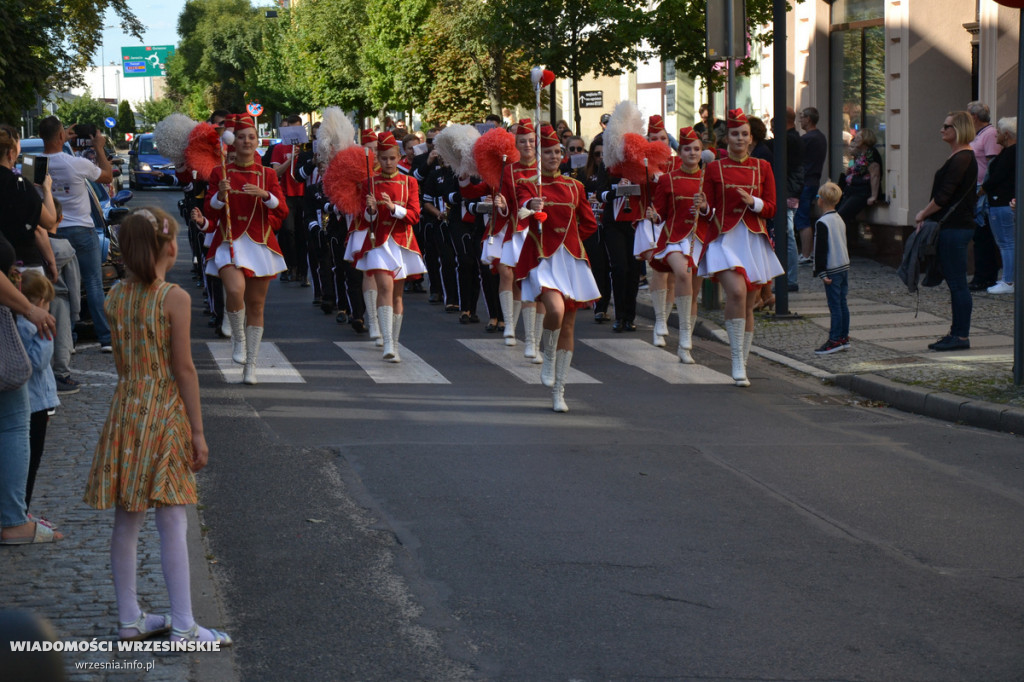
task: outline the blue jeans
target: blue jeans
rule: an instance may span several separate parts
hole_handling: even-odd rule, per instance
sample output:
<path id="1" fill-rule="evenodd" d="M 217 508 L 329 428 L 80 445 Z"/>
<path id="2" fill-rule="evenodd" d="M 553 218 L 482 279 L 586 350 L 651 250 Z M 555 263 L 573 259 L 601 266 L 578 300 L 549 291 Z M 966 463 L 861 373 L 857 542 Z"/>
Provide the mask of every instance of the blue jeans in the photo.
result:
<path id="1" fill-rule="evenodd" d="M 989 207 L 989 220 L 993 236 L 999 248 L 1002 257 L 1003 269 L 1002 281 L 1008 283 L 1014 283 L 1015 253 L 1015 217 L 1014 212 L 1009 206 Z"/>
<path id="2" fill-rule="evenodd" d="M 812 227 L 811 215 L 813 203 L 817 194 L 818 187 L 805 186 L 803 189 L 799 198 L 799 205 L 796 211 L 794 222 L 794 226 L 797 231 Z"/>
<path id="3" fill-rule="evenodd" d="M 968 246 L 975 230 L 949 228 L 940 230 L 938 241 L 938 256 L 943 275 L 949 288 L 951 296 L 952 320 L 950 335 L 962 338 L 969 338 L 973 301 L 968 285 L 967 278 Z"/>
<path id="4" fill-rule="evenodd" d="M 849 271 L 844 271 L 830 276 L 831 284 L 825 284 L 825 291 L 831 318 L 829 340 L 837 341 L 849 337 L 850 315 L 847 303 Z"/>
<path id="5" fill-rule="evenodd" d="M 70 226 L 72 227 L 58 227 L 57 233 L 60 238 L 67 239 L 75 249 L 82 281 L 85 287 L 87 302 L 97 337 L 101 345 L 109 345 L 111 341 L 111 334 L 104 310 L 104 294 L 102 282 L 102 259 L 99 240 L 94 227 Z M 69 295 L 75 295 L 74 291 Z"/>
<path id="6" fill-rule="evenodd" d="M 27 523 L 25 497 L 30 458 L 30 407 L 27 384 L 15 390 L 0 392 L 0 526 L 6 527 L 18 526 Z"/>
<path id="7" fill-rule="evenodd" d="M 798 249 L 795 237 L 794 222 L 797 209 L 791 209 L 787 208 L 787 234 L 788 238 L 787 263 L 787 272 L 788 284 L 792 286 L 798 285 L 799 274 L 798 271 Z"/>

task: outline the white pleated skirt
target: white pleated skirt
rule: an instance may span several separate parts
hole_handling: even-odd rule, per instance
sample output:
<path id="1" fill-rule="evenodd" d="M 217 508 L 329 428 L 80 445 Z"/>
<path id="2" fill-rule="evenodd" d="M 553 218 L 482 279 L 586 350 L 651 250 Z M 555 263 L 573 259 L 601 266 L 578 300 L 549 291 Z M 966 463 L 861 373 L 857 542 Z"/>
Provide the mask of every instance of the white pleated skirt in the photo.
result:
<path id="1" fill-rule="evenodd" d="M 530 271 L 529 275 L 521 281 L 522 301 L 538 300 L 544 288 L 558 291 L 567 299 L 580 303 L 586 303 L 599 299 L 601 295 L 590 268 L 586 260 L 573 257 L 562 245 L 550 258 L 542 259 L 536 268 Z"/>
<path id="2" fill-rule="evenodd" d="M 772 249 L 767 236 L 753 233 L 741 224 L 722 235 L 707 245 L 704 260 L 700 263 L 698 274 L 702 276 L 709 276 L 725 270 L 738 269 L 743 271 L 749 284 L 765 284 L 786 272 Z"/>
<path id="3" fill-rule="evenodd" d="M 653 224 L 647 219 L 641 221 L 637 224 L 635 232 L 633 254 L 635 258 L 645 260 L 650 260 L 660 238 L 664 226 L 664 222 Z"/>
<path id="4" fill-rule="evenodd" d="M 665 260 L 671 252 L 679 252 L 691 259 L 691 268 L 700 262 L 706 247 L 701 241 L 690 236 L 677 243 L 670 243 L 664 249 L 653 255 L 654 260 Z M 691 242 L 693 251 L 691 252 Z"/>
<path id="5" fill-rule="evenodd" d="M 344 255 L 344 260 L 355 263 L 355 257 L 362 249 L 368 234 L 368 230 L 357 230 L 349 232 Z"/>
<path id="6" fill-rule="evenodd" d="M 510 240 L 503 244 L 501 253 L 500 264 L 514 268 L 518 261 L 523 247 L 528 230 L 515 231 Z"/>
<path id="7" fill-rule="evenodd" d="M 361 271 L 366 272 L 378 270 L 390 272 L 396 280 L 404 279 L 410 276 L 425 273 L 426 267 L 422 257 L 416 252 L 402 247 L 396 243 L 394 239 L 389 237 L 385 243 L 370 250 L 360 259 L 355 267 Z"/>
<path id="8" fill-rule="evenodd" d="M 483 241 L 481 255 L 481 263 L 489 266 L 501 261 L 503 249 L 504 236 L 508 228 L 507 224 L 500 232 L 484 239 Z"/>
<path id="9" fill-rule="evenodd" d="M 254 242 L 247 234 L 234 241 L 230 248 L 228 242 L 222 242 L 215 251 L 213 258 L 207 258 L 205 269 L 206 273 L 212 276 L 218 276 L 221 268 L 232 265 L 240 269 L 249 270 L 257 277 L 272 277 L 288 268 L 282 256 L 271 250 L 268 246 Z M 234 253 L 233 261 L 231 254 L 232 248 Z"/>

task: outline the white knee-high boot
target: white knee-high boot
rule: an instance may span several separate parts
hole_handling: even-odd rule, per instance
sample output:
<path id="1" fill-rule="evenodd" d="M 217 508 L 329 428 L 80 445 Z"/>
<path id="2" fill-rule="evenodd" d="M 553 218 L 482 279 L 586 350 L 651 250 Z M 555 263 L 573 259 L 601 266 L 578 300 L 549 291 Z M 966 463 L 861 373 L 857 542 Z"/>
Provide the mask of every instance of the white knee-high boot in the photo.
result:
<path id="1" fill-rule="evenodd" d="M 726 319 L 725 324 L 729 339 L 730 345 L 732 364 L 732 376 L 736 386 L 745 387 L 751 385 L 746 375 L 745 366 L 743 355 L 745 320 L 742 318 Z"/>
<path id="2" fill-rule="evenodd" d="M 378 322 L 382 339 L 383 355 L 383 360 L 391 360 L 395 355 L 393 336 L 393 307 L 389 306 L 382 306 L 377 310 L 378 316 Z"/>
<path id="3" fill-rule="evenodd" d="M 535 318 L 534 340 L 535 348 L 535 353 L 530 360 L 534 364 L 541 364 L 543 361 L 540 345 L 542 339 L 544 315 L 537 314 Z"/>
<path id="4" fill-rule="evenodd" d="M 541 383 L 546 387 L 553 387 L 555 382 L 555 372 L 556 348 L 561 329 L 551 330 L 545 329 L 542 331 L 543 341 L 543 363 L 541 371 Z"/>
<path id="5" fill-rule="evenodd" d="M 744 368 L 746 368 L 747 363 L 752 343 L 754 332 L 745 332 L 744 333 L 743 356 Z"/>
<path id="6" fill-rule="evenodd" d="M 568 373 L 570 368 L 573 352 L 568 350 L 558 350 L 556 354 L 556 361 L 555 382 L 552 389 L 553 411 L 558 412 L 568 412 L 569 409 L 564 399 L 564 391 Z"/>
<path id="7" fill-rule="evenodd" d="M 506 346 L 512 346 L 516 345 L 514 311 L 516 302 L 512 299 L 514 295 L 512 291 L 499 291 L 499 300 L 504 322 L 504 342 Z"/>
<path id="8" fill-rule="evenodd" d="M 666 344 L 665 337 L 668 333 L 667 323 L 668 311 L 667 289 L 651 290 L 652 305 L 655 313 L 655 320 L 652 344 L 658 347 L 664 347 Z"/>
<path id="9" fill-rule="evenodd" d="M 400 363 L 401 361 L 399 350 L 399 338 L 404 314 L 394 314 L 392 328 L 393 357 L 389 360 L 393 363 Z"/>
<path id="10" fill-rule="evenodd" d="M 245 310 L 243 309 L 234 312 L 226 311 L 225 316 L 228 320 L 231 327 L 232 349 L 232 360 L 238 364 L 245 364 L 246 360 Z"/>
<path id="11" fill-rule="evenodd" d="M 524 357 L 529 358 L 534 358 L 537 354 L 537 342 L 535 336 L 535 323 L 537 315 L 535 306 L 524 306 L 522 309 L 522 315 L 524 323 L 525 333 L 525 340 Z"/>
<path id="12" fill-rule="evenodd" d="M 679 296 L 675 298 L 675 303 L 678 311 L 679 329 L 679 340 L 677 354 L 681 362 L 685 364 L 693 364 L 694 362 L 690 351 L 692 350 L 692 331 L 691 318 L 689 314 L 692 296 Z"/>
<path id="13" fill-rule="evenodd" d="M 376 303 L 377 299 L 377 290 L 368 290 L 363 292 L 363 296 L 366 309 L 365 316 L 370 338 L 375 341 L 376 346 L 383 345 L 380 328 Z"/>
<path id="14" fill-rule="evenodd" d="M 245 331 L 246 353 L 246 360 L 243 371 L 243 383 L 253 385 L 257 383 L 256 374 L 256 365 L 264 327 L 247 326 Z"/>

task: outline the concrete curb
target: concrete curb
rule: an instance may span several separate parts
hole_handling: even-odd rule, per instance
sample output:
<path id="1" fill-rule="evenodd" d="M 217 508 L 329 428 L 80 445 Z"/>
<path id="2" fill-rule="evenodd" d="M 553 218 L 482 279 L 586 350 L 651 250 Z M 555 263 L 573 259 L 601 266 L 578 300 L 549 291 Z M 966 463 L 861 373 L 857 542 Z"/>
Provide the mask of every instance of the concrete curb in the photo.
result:
<path id="1" fill-rule="evenodd" d="M 1014 434 L 1024 434 L 1024 408 L 973 399 L 930 388 L 902 384 L 875 374 L 833 374 L 771 350 L 752 346 L 751 352 L 769 360 L 825 381 L 831 381 L 841 388 L 873 400 L 879 400 L 903 411 L 980 428 Z M 728 345 L 728 338 L 725 330 L 702 317 L 694 331 L 694 335 Z M 637 312 L 650 319 L 654 319 L 654 308 L 638 300 Z M 670 316 L 669 325 L 678 324 L 677 318 L 673 321 Z"/>
<path id="2" fill-rule="evenodd" d="M 233 634 L 219 595 L 223 592 L 218 590 L 207 558 L 209 551 L 202 533 L 202 524 L 197 505 L 186 505 L 186 511 L 188 519 L 187 541 L 189 556 L 193 614 L 196 621 L 205 627 L 221 630 Z M 198 653 L 192 655 L 190 679 L 196 682 L 235 682 L 240 679 L 237 670 L 233 645 L 215 653 Z"/>

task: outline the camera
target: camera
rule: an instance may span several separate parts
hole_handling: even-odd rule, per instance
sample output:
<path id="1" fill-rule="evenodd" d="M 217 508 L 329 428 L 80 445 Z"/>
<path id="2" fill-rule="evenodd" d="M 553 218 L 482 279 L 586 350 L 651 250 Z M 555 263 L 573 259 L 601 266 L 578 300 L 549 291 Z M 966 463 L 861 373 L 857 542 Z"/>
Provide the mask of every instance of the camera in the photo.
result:
<path id="1" fill-rule="evenodd" d="M 73 125 L 73 129 L 76 137 L 75 142 L 75 147 L 86 147 L 92 145 L 92 139 L 96 134 L 98 130 L 97 126 L 93 124 L 80 124 Z"/>

